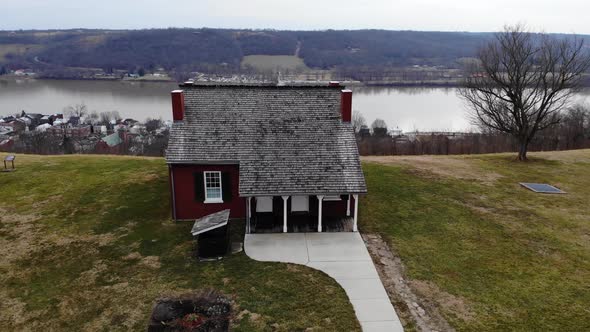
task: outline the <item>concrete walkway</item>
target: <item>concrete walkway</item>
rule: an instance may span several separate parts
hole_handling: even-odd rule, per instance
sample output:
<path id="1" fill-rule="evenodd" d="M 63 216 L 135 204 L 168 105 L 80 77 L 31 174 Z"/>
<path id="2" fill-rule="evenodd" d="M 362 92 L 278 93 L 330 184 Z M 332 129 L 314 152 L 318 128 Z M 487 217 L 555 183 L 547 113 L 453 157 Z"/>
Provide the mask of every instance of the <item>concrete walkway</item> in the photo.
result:
<path id="1" fill-rule="evenodd" d="M 336 280 L 345 290 L 352 304 L 364 332 L 382 331 L 404 331 L 401 323 L 382 284 L 371 258 L 359 233 L 351 232 L 339 233 L 284 233 L 262 234 L 246 234 L 244 248 L 247 255 L 255 260 L 294 263 L 308 266 L 324 272 Z"/>

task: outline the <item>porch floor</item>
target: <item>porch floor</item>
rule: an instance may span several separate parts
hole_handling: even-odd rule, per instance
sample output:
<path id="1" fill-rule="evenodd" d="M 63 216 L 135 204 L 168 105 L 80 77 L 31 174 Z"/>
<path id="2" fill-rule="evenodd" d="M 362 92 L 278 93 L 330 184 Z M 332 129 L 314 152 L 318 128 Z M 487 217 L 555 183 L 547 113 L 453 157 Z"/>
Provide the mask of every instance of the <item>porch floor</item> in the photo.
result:
<path id="1" fill-rule="evenodd" d="M 252 216 L 251 227 L 251 233 L 283 233 L 283 217 L 275 216 L 269 216 L 257 214 L 257 215 Z M 288 233 L 310 233 L 317 232 L 318 228 L 318 223 L 317 216 L 309 215 L 289 215 L 287 219 L 287 229 Z M 348 217 L 323 217 L 322 222 L 322 232 L 353 232 L 353 217 Z"/>

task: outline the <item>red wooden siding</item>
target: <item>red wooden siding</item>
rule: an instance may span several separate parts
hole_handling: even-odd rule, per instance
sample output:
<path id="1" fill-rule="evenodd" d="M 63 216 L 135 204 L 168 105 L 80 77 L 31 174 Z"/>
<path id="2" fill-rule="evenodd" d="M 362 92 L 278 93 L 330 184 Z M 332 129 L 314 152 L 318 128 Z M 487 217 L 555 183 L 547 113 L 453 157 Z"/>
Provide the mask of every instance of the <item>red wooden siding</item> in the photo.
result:
<path id="1" fill-rule="evenodd" d="M 245 218 L 246 203 L 244 198 L 239 197 L 239 165 L 171 165 L 171 177 L 174 183 L 174 199 L 173 210 L 175 207 L 175 212 L 172 216 L 177 220 L 195 219 L 226 209 L 230 209 L 230 218 Z M 230 173 L 232 198 L 230 202 L 218 203 L 204 203 L 195 199 L 195 187 L 194 172 L 215 171 L 226 172 Z"/>

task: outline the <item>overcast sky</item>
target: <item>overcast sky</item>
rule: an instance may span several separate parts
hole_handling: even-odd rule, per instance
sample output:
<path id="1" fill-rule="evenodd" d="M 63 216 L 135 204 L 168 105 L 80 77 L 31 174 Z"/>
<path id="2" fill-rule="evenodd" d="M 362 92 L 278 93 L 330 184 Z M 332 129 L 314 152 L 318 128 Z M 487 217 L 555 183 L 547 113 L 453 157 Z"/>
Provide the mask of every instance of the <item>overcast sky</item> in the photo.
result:
<path id="1" fill-rule="evenodd" d="M 398 1 L 394 0 L 289 0 L 169 0 L 0 0 L 0 30 L 31 29 L 96 28 L 131 29 L 169 27 L 263 28 L 312 30 L 325 29 L 362 29 L 367 28 L 401 30 L 474 31 L 498 31 L 506 24 L 525 23 L 532 29 L 554 32 L 590 34 L 590 0 L 584 0 L 425 0 Z"/>

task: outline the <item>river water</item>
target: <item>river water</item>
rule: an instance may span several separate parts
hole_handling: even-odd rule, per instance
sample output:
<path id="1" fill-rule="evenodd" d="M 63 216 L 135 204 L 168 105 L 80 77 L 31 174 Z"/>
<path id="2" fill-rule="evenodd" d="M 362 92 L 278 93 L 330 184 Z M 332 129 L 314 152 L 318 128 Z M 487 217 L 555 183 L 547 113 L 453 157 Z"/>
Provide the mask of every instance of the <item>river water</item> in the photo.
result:
<path id="1" fill-rule="evenodd" d="M 49 80 L 41 80 L 0 78 L 0 115 L 14 114 L 23 110 L 27 112 L 49 114 L 60 112 L 69 105 L 84 103 L 90 111 L 104 112 L 109 111 L 118 111 L 122 117 L 128 117 L 140 120 L 151 118 L 171 119 L 170 91 L 178 87 L 175 83 L 152 82 L 103 81 Z M 467 110 L 453 88 L 397 87 L 393 88 L 379 87 L 353 87 L 353 111 L 362 113 L 369 125 L 377 118 L 385 120 L 389 128 L 398 127 L 404 131 L 466 131 L 472 129 L 467 116 Z M 590 90 L 586 90 L 575 97 L 580 101 L 590 100 Z"/>

